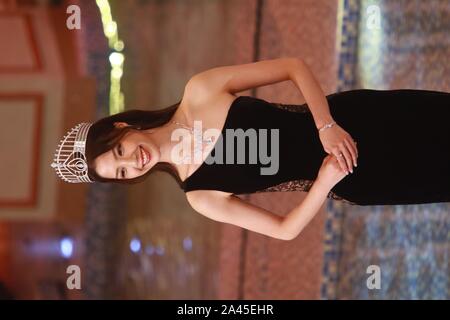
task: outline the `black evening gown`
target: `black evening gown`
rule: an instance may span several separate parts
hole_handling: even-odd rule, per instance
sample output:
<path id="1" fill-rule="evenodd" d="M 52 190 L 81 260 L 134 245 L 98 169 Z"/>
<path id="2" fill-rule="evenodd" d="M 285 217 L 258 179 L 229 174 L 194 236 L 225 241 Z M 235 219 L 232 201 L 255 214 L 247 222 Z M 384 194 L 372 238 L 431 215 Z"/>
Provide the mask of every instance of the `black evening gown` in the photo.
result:
<path id="1" fill-rule="evenodd" d="M 358 89 L 334 93 L 326 96 L 333 119 L 356 140 L 359 154 L 358 166 L 331 189 L 328 195 L 330 199 L 337 200 L 356 205 L 387 205 L 450 202 L 450 93 L 437 91 L 408 89 L 387 90 Z M 196 190 L 218 190 L 239 194 L 272 191 L 308 191 L 316 179 L 323 160 L 327 154 L 324 150 L 308 104 L 296 105 L 280 104 L 248 96 L 238 96 L 231 105 L 220 137 L 204 163 L 184 181 L 182 186 L 185 192 Z M 257 163 L 251 163 L 248 156 L 250 144 L 245 144 L 246 157 L 244 164 L 237 162 L 236 142 L 233 153 L 226 158 L 227 150 L 226 146 L 235 140 L 232 135 L 227 139 L 226 129 L 240 129 L 255 129 L 258 140 L 269 141 L 268 155 L 277 149 L 271 146 L 270 129 L 279 129 L 278 171 L 274 174 L 261 174 L 261 168 L 272 166 L 258 157 Z M 218 147 L 223 154 L 224 163 L 213 163 L 212 159 L 218 154 Z M 266 136 L 261 136 L 259 129 L 269 129 Z"/>

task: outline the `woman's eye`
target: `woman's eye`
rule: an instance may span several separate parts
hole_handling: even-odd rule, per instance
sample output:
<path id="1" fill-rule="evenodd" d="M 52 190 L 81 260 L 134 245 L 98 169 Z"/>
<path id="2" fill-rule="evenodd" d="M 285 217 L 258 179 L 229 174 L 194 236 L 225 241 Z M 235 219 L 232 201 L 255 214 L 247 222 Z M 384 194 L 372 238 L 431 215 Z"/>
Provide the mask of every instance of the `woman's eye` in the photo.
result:
<path id="1" fill-rule="evenodd" d="M 119 155 L 122 156 L 122 149 L 120 144 L 119 143 L 118 152 L 119 150 Z"/>

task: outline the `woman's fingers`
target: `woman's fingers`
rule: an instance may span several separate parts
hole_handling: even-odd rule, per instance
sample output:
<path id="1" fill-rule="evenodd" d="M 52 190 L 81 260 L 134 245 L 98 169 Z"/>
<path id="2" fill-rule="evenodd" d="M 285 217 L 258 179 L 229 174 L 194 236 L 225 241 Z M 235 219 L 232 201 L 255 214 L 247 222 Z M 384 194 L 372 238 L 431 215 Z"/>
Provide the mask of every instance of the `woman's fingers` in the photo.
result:
<path id="1" fill-rule="evenodd" d="M 344 140 L 345 143 L 348 149 L 351 154 L 353 161 L 353 163 L 356 167 L 357 165 L 357 151 L 356 147 L 353 142 L 353 139 L 352 142 L 350 142 L 348 140 Z"/>
<path id="2" fill-rule="evenodd" d="M 348 168 L 346 158 L 351 155 L 349 155 L 348 151 L 341 151 L 338 149 L 336 149 L 334 153 L 335 156 L 339 163 L 339 164 L 343 171 L 347 173 L 349 171 Z"/>
<path id="3" fill-rule="evenodd" d="M 351 172 L 353 172 L 353 163 L 352 156 L 347 147 L 344 145 L 345 146 L 341 147 L 341 154 L 342 152 L 344 159 L 345 157 L 346 167 L 346 171 Z"/>

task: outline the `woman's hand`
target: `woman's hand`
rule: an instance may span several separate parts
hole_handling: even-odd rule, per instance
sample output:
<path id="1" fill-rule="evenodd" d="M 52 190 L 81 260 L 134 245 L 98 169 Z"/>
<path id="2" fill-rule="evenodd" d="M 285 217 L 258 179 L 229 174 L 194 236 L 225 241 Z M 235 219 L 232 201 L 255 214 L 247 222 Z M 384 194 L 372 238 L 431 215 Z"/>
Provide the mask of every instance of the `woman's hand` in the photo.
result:
<path id="1" fill-rule="evenodd" d="M 350 135 L 349 133 L 348 133 L 337 124 L 334 124 L 333 126 L 322 131 L 319 134 L 320 139 L 325 151 L 329 154 L 334 155 L 337 159 L 341 168 L 346 172 L 351 171 L 353 174 L 353 165 L 357 167 L 357 161 L 358 153 L 356 143 Z"/>
<path id="2" fill-rule="evenodd" d="M 347 174 L 340 166 L 337 159 L 332 155 L 327 155 L 324 159 L 318 173 L 317 180 L 318 181 L 326 186 L 331 190 L 338 182 L 344 178 Z"/>

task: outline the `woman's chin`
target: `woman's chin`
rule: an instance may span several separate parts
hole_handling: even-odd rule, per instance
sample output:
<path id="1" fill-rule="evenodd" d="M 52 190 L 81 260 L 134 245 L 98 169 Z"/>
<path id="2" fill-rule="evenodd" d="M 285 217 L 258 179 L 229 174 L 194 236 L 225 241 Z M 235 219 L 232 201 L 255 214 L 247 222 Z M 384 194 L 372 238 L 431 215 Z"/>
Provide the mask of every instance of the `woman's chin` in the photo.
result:
<path id="1" fill-rule="evenodd" d="M 158 158 L 154 157 L 152 157 L 148 163 L 144 166 L 144 169 L 146 172 L 156 165 L 158 162 Z"/>

